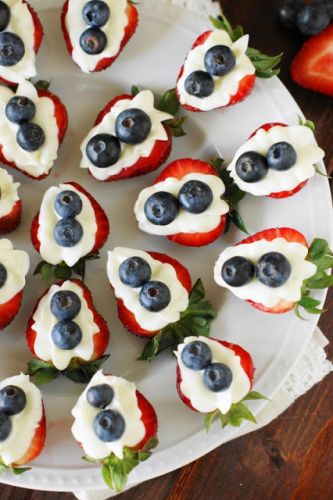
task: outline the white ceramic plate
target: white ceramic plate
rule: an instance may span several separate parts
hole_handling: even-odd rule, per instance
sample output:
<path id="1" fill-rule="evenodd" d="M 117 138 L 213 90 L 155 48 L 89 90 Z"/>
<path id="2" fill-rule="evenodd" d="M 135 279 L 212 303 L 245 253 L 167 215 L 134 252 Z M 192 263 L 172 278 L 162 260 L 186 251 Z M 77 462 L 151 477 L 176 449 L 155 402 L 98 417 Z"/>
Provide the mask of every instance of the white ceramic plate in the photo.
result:
<path id="1" fill-rule="evenodd" d="M 30 243 L 29 234 L 30 223 L 39 206 L 44 191 L 51 185 L 70 180 L 81 182 L 101 203 L 110 218 L 111 235 L 101 254 L 101 259 L 88 265 L 86 282 L 92 292 L 96 305 L 108 322 L 112 335 L 109 351 L 112 355 L 105 368 L 113 373 L 134 380 L 158 412 L 160 444 L 152 458 L 135 469 L 130 476 L 129 484 L 134 484 L 168 472 L 194 460 L 232 437 L 235 432 L 234 428 L 221 429 L 216 422 L 208 434 L 203 429 L 203 417 L 190 411 L 180 402 L 175 387 L 175 360 L 168 354 L 161 355 L 152 364 L 135 361 L 145 342 L 127 333 L 117 319 L 115 300 L 107 282 L 105 270 L 107 250 L 117 245 L 161 251 L 177 258 L 190 268 L 193 279 L 203 277 L 208 297 L 212 299 L 219 313 L 211 332 L 212 336 L 238 343 L 251 352 L 256 366 L 255 388 L 270 397 L 281 384 L 307 344 L 318 318 L 312 316 L 309 321 L 299 321 L 293 312 L 276 317 L 261 313 L 215 285 L 213 279 L 213 265 L 220 251 L 244 236 L 235 229 L 209 247 L 190 250 L 140 232 L 137 228 L 132 209 L 139 191 L 154 179 L 156 172 L 136 179 L 107 184 L 99 183 L 88 177 L 87 172 L 79 169 L 79 146 L 101 108 L 115 95 L 128 91 L 132 83 L 159 93 L 173 86 L 180 66 L 195 37 L 209 26 L 208 22 L 182 9 L 151 0 L 139 4 L 140 24 L 136 34 L 112 68 L 100 74 L 84 75 L 76 67 L 66 52 L 60 28 L 60 10 L 57 1 L 36 1 L 30 2 L 37 8 L 45 29 L 45 38 L 38 60 L 39 78 L 52 79 L 51 89 L 62 98 L 69 111 L 69 129 L 57 163 L 49 178 L 41 182 L 32 181 L 14 172 L 15 178 L 21 182 L 21 194 L 24 204 L 23 219 L 20 228 L 11 236 L 16 247 L 26 249 L 30 254 L 32 262 L 22 309 L 14 323 L 0 335 L 0 377 L 4 378 L 25 370 L 27 361 L 31 358 L 24 336 L 27 320 L 38 298 L 46 288 L 39 277 L 32 277 L 32 271 L 40 259 Z M 175 140 L 171 160 L 183 157 L 209 159 L 216 154 L 216 147 L 224 158 L 231 159 L 238 146 L 262 123 L 272 121 L 295 123 L 300 110 L 290 95 L 277 78 L 267 81 L 258 81 L 255 91 L 244 103 L 221 111 L 202 114 L 190 114 L 186 128 L 188 136 Z M 99 469 L 81 460 L 82 452 L 70 434 L 72 419 L 70 412 L 83 387 L 62 378 L 43 388 L 48 422 L 46 449 L 34 463 L 32 471 L 20 476 L 2 475 L 1 481 L 13 485 L 36 489 L 62 491 L 104 489 Z M 298 229 L 311 240 L 315 235 L 332 240 L 332 212 L 327 180 L 317 175 L 300 194 L 282 201 L 248 196 L 242 202 L 241 209 L 251 233 L 269 227 L 289 225 Z M 265 403 L 250 404 L 256 414 Z M 318 297 L 324 298 L 324 291 Z"/>

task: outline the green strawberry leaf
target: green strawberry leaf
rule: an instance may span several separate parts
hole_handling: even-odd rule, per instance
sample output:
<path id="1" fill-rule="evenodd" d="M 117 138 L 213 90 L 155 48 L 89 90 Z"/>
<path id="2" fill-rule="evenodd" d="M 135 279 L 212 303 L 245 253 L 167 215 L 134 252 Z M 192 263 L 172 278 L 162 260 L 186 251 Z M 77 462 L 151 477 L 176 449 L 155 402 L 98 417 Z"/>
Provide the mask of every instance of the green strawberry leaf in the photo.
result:
<path id="1" fill-rule="evenodd" d="M 94 374 L 99 370 L 101 366 L 109 357 L 109 355 L 105 355 L 93 361 L 86 362 L 81 360 L 77 358 L 73 358 L 70 363 L 68 367 L 64 371 L 60 372 L 66 377 L 77 383 L 81 383 L 86 384 L 90 381 Z"/>
<path id="2" fill-rule="evenodd" d="M 131 90 L 131 95 L 134 97 L 140 92 L 139 87 L 135 85 L 132 85 Z"/>
<path id="3" fill-rule="evenodd" d="M 60 372 L 54 367 L 52 363 L 43 361 L 38 359 L 32 359 L 28 364 L 27 370 L 26 374 L 30 376 L 33 382 L 37 385 L 42 385 L 50 382 L 56 379 Z"/>
<path id="4" fill-rule="evenodd" d="M 174 88 L 165 92 L 161 98 L 157 106 L 157 109 L 164 112 L 168 113 L 174 116 L 177 114 L 180 108 L 180 103 L 175 90 Z"/>
<path id="5" fill-rule="evenodd" d="M 48 90 L 50 86 L 51 82 L 52 81 L 42 80 L 38 80 L 34 85 L 37 91 L 38 90 Z"/>
<path id="6" fill-rule="evenodd" d="M 43 280 L 49 283 L 52 277 L 58 280 L 65 280 L 69 279 L 74 275 L 78 275 L 83 282 L 85 277 L 85 272 L 86 262 L 91 260 L 100 259 L 99 251 L 94 253 L 90 253 L 80 259 L 73 267 L 69 267 L 64 261 L 56 265 L 51 265 L 45 261 L 41 261 L 36 267 L 34 271 L 34 275 L 41 274 Z"/>
<path id="7" fill-rule="evenodd" d="M 214 419 L 220 414 L 219 410 L 215 410 L 215 411 L 208 413 L 205 418 L 204 423 L 206 432 L 208 432 L 211 426 Z"/>
<path id="8" fill-rule="evenodd" d="M 316 164 L 312 165 L 314 166 L 315 172 L 319 175 L 327 178 L 330 179 L 333 177 L 331 176 L 330 176 L 321 171 L 318 165 Z"/>
<path id="9" fill-rule="evenodd" d="M 264 399 L 265 400 L 269 400 L 267 397 L 260 393 L 256 391 L 250 391 L 242 400 L 242 401 L 251 400 L 260 400 Z"/>
<path id="10" fill-rule="evenodd" d="M 311 129 L 312 132 L 315 132 L 315 126 L 314 122 L 310 120 L 304 119 L 300 116 L 298 114 L 298 124 L 301 125 L 305 126 Z"/>
<path id="11" fill-rule="evenodd" d="M 0 459 L 0 474 L 4 472 L 5 471 L 13 473 L 15 475 L 19 475 L 29 470 L 31 470 L 31 467 L 17 467 L 10 465 L 5 465 L 1 457 Z"/>
<path id="12" fill-rule="evenodd" d="M 199 278 L 194 285 L 189 296 L 189 303 L 187 309 L 181 313 L 180 318 L 177 322 L 168 325 L 160 331 L 161 332 L 147 342 L 138 360 L 152 361 L 153 358 L 166 349 L 175 350 L 179 344 L 183 342 L 186 337 L 191 336 L 208 336 L 212 320 L 216 317 L 216 313 L 210 301 L 205 299 L 205 291 L 201 280 Z"/>
<path id="13" fill-rule="evenodd" d="M 247 229 L 243 220 L 240 214 L 236 209 L 233 209 L 229 211 L 229 216 L 231 220 L 235 225 L 240 230 L 248 235 L 250 234 Z"/>
<path id="14" fill-rule="evenodd" d="M 187 118 L 187 117 L 183 116 L 182 117 L 176 118 L 176 117 L 172 119 L 165 121 L 164 124 L 168 126 L 173 137 L 181 137 L 186 135 L 186 133 L 183 128 L 183 125 Z"/>

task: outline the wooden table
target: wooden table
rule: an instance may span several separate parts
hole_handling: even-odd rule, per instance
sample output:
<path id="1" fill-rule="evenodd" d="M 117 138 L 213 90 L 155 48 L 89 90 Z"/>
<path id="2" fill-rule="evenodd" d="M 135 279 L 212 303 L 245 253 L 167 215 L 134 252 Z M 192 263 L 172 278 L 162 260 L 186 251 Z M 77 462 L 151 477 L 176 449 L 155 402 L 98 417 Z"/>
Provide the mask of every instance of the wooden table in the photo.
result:
<path id="1" fill-rule="evenodd" d="M 119 496 L 119 500 L 192 500 L 273 499 L 316 500 L 333 498 L 333 478 L 332 474 L 333 454 L 333 378 L 329 376 L 294 403 L 286 412 L 265 428 L 224 445 L 194 463 L 159 478 L 147 482 Z M 289 75 L 289 64 L 302 42 L 297 33 L 287 31 L 279 27 L 275 19 L 276 0 L 220 0 L 225 12 L 232 23 L 242 24 L 246 32 L 251 33 L 251 45 L 273 55 L 284 50 L 282 69 L 280 77 L 300 105 L 306 117 L 316 122 L 316 135 L 319 143 L 326 151 L 326 164 L 329 171 L 333 173 L 333 99 L 303 89 L 292 82 Z M 73 500 L 72 494 L 39 492 L 0 486 L 0 500 Z M 326 307 L 329 311 L 322 316 L 319 324 L 326 336 L 333 341 L 333 291 L 327 298 Z M 333 359 L 333 343 L 327 350 L 329 357 Z"/>

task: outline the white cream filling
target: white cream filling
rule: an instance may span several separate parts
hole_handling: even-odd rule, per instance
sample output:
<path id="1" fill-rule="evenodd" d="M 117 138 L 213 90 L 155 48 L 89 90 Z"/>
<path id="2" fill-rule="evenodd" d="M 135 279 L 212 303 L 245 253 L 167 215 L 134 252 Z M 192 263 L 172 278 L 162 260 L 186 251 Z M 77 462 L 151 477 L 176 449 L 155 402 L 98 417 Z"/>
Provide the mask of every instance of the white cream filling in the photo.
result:
<path id="1" fill-rule="evenodd" d="M 208 413 L 219 409 L 222 414 L 226 414 L 229 410 L 232 404 L 241 401 L 248 392 L 252 386 L 249 379 L 241 364 L 241 358 L 235 354 L 233 350 L 226 347 L 211 339 L 201 336 L 199 337 L 191 336 L 185 338 L 184 343 L 179 345 L 178 349 L 175 353 L 180 371 L 182 380 L 180 386 L 181 391 L 190 401 L 192 406 L 198 411 L 204 413 Z M 230 387 L 220 392 L 215 392 L 208 389 L 203 380 L 204 370 L 193 370 L 185 366 L 181 358 L 182 351 L 187 344 L 198 340 L 208 345 L 212 352 L 212 362 L 217 362 L 225 364 L 231 369 L 233 377 Z"/>
<path id="2" fill-rule="evenodd" d="M 0 168 L 0 219 L 10 214 L 16 202 L 19 201 L 18 190 L 20 183 L 14 183 L 12 176 L 8 174 L 6 170 Z"/>
<path id="3" fill-rule="evenodd" d="M 39 217 L 38 239 L 40 243 L 40 253 L 43 259 L 51 264 L 56 265 L 63 261 L 71 267 L 82 257 L 91 252 L 95 245 L 95 239 L 98 227 L 96 221 L 94 210 L 87 196 L 70 184 L 62 184 L 58 187 L 56 186 L 50 187 L 45 193 L 41 205 Z M 62 247 L 56 243 L 53 233 L 55 225 L 61 218 L 56 212 L 54 208 L 54 202 L 57 195 L 64 190 L 70 190 L 76 192 L 80 197 L 82 201 L 82 212 L 74 218 L 82 225 L 83 231 L 83 235 L 80 241 L 72 247 Z"/>
<path id="4" fill-rule="evenodd" d="M 245 300 L 250 300 L 262 304 L 267 307 L 275 307 L 282 299 L 291 302 L 297 302 L 301 297 L 301 289 L 303 281 L 316 273 L 316 266 L 312 263 L 305 260 L 308 253 L 308 248 L 298 242 L 289 242 L 282 238 L 277 238 L 271 241 L 263 239 L 250 243 L 233 246 L 226 248 L 220 255 L 215 265 L 214 272 L 214 278 L 217 284 L 230 290 L 238 297 Z M 288 279 L 282 286 L 275 288 L 270 287 L 262 283 L 255 277 L 246 285 L 238 287 L 233 287 L 227 284 L 221 276 L 221 272 L 224 262 L 235 256 L 240 256 L 248 259 L 255 265 L 262 256 L 269 252 L 279 252 L 287 258 L 291 266 L 291 273 Z"/>
<path id="5" fill-rule="evenodd" d="M 194 107 L 203 111 L 207 111 L 228 105 L 231 97 L 237 93 L 238 89 L 239 83 L 244 77 L 255 73 L 255 68 L 246 53 L 248 46 L 249 36 L 245 35 L 233 43 L 228 34 L 223 30 L 213 30 L 204 43 L 190 50 L 185 61 L 183 73 L 177 84 L 177 89 L 181 104 Z M 204 58 L 207 51 L 217 45 L 224 45 L 230 48 L 236 59 L 236 63 L 234 67 L 230 72 L 223 76 L 213 76 L 215 86 L 212 94 L 206 98 L 201 98 L 188 94 L 185 88 L 185 80 L 191 73 L 198 70 L 205 71 Z"/>
<path id="6" fill-rule="evenodd" d="M 274 126 L 267 131 L 260 129 L 257 133 L 238 149 L 232 161 L 228 167 L 231 176 L 235 182 L 242 190 L 250 193 L 256 196 L 262 196 L 280 192 L 292 190 L 301 183 L 315 175 L 315 170 L 314 165 L 324 158 L 325 153 L 317 144 L 313 133 L 309 127 L 302 125 L 293 125 L 288 127 L 278 126 Z M 269 149 L 273 144 L 284 141 L 290 143 L 294 148 L 297 154 L 297 161 L 289 170 L 279 171 L 269 168 L 266 176 L 258 182 L 250 183 L 244 182 L 238 175 L 235 168 L 237 159 L 245 152 L 254 151 L 266 156 Z"/>
<path id="7" fill-rule="evenodd" d="M 13 162 L 24 172 L 34 177 L 38 177 L 44 174 L 48 174 L 57 156 L 59 146 L 58 133 L 58 128 L 55 116 L 55 107 L 52 99 L 45 97 L 38 97 L 37 91 L 32 83 L 26 81 L 20 83 L 15 93 L 10 89 L 4 86 L 0 87 L 0 142 L 2 146 L 2 153 L 9 162 Z M 19 128 L 18 124 L 10 122 L 7 118 L 5 112 L 5 108 L 9 101 L 14 95 L 25 96 L 32 100 L 36 107 L 36 113 L 32 121 L 38 125 L 43 129 L 45 136 L 45 143 L 36 151 L 27 151 L 20 147 L 16 139 L 16 135 Z"/>
<path id="8" fill-rule="evenodd" d="M 26 4 L 21 0 L 5 0 L 10 10 L 10 21 L 5 31 L 13 33 L 20 37 L 24 44 L 25 49 L 25 53 L 22 59 L 16 64 L 12 66 L 4 66 L 0 65 L 0 76 L 9 82 L 18 83 L 36 76 L 34 41 L 34 35 L 35 29 L 33 19 Z"/>
<path id="9" fill-rule="evenodd" d="M 144 329 L 150 331 L 156 331 L 161 329 L 171 323 L 176 322 L 180 319 L 180 313 L 187 308 L 189 300 L 187 291 L 178 279 L 174 268 L 171 264 L 164 263 L 152 258 L 148 253 L 143 251 L 119 247 L 116 247 L 113 251 L 108 252 L 107 273 L 108 278 L 114 290 L 115 295 L 117 299 L 122 299 L 126 307 L 133 313 L 138 324 Z M 132 256 L 137 256 L 142 258 L 147 261 L 151 268 L 152 274 L 150 279 L 160 281 L 167 285 L 170 291 L 171 297 L 169 305 L 159 312 L 152 312 L 147 310 L 140 304 L 139 295 L 141 288 L 132 288 L 122 283 L 119 277 L 119 268 L 123 261 Z"/>
<path id="10" fill-rule="evenodd" d="M 109 375 L 104 375 L 102 371 L 98 371 L 93 377 L 73 408 L 72 413 L 75 419 L 72 428 L 72 432 L 74 437 L 82 446 L 85 453 L 90 457 L 96 459 L 102 459 L 107 457 L 114 453 L 118 458 L 123 459 L 123 449 L 125 446 L 132 447 L 136 446 L 145 436 L 145 427 L 141 419 L 142 414 L 138 406 L 136 394 L 136 388 L 135 384 L 120 377 Z M 101 384 L 107 384 L 111 386 L 114 391 L 114 397 L 110 404 L 104 409 L 116 410 L 121 414 L 125 421 L 125 430 L 120 439 L 110 442 L 103 442 L 98 438 L 93 429 L 93 422 L 95 417 L 101 410 L 90 405 L 86 399 L 86 395 L 89 388 Z"/>
<path id="11" fill-rule="evenodd" d="M 225 191 L 225 187 L 222 180 L 217 176 L 208 174 L 190 173 L 185 176 L 180 180 L 172 177 L 148 187 L 141 191 L 135 205 L 134 210 L 140 229 L 150 234 L 163 235 L 170 235 L 182 233 L 193 233 L 208 232 L 214 229 L 220 224 L 222 215 L 226 214 L 229 210 L 229 206 L 221 197 Z M 190 180 L 196 180 L 201 181 L 208 185 L 211 189 L 213 194 L 213 200 L 209 207 L 201 214 L 193 214 L 181 208 L 175 220 L 169 224 L 164 226 L 155 225 L 150 222 L 145 215 L 144 206 L 148 198 L 153 194 L 159 191 L 166 191 L 177 197 L 182 186 Z"/>
<path id="12" fill-rule="evenodd" d="M 127 0 L 105 0 L 110 9 L 110 17 L 106 24 L 100 28 L 107 35 L 107 44 L 105 48 L 100 54 L 90 55 L 84 52 L 80 45 L 80 38 L 83 32 L 90 27 L 85 24 L 82 14 L 82 11 L 88 0 L 69 0 L 68 11 L 66 18 L 66 25 L 70 38 L 73 49 L 72 54 L 73 59 L 83 71 L 87 73 L 95 70 L 97 65 L 100 60 L 113 57 L 119 52 L 121 43 L 125 33 L 125 29 L 128 23 L 128 19 L 127 12 L 128 4 Z"/>
<path id="13" fill-rule="evenodd" d="M 5 304 L 24 288 L 25 284 L 25 278 L 28 272 L 30 264 L 30 259 L 27 252 L 19 250 L 15 250 L 10 240 L 6 239 L 0 239 L 0 263 L 6 268 L 7 274 L 7 278 L 4 284 L 0 289 L 0 304 Z"/>
<path id="14" fill-rule="evenodd" d="M 99 328 L 94 321 L 93 314 L 88 305 L 84 297 L 82 288 L 73 282 L 69 280 L 64 282 L 61 286 L 56 285 L 52 285 L 46 295 L 41 299 L 33 317 L 34 322 L 32 326 L 33 330 L 37 333 L 34 348 L 37 357 L 45 361 L 52 361 L 53 365 L 59 370 L 63 370 L 67 368 L 72 358 L 77 357 L 87 361 L 91 360 L 94 350 L 94 336 L 99 332 Z M 68 350 L 60 349 L 53 343 L 51 335 L 53 328 L 58 321 L 52 313 L 50 306 L 53 295 L 60 290 L 72 291 L 77 294 L 81 301 L 81 309 L 79 313 L 73 320 L 80 328 L 82 332 L 82 339 L 78 346 L 73 349 Z"/>
<path id="15" fill-rule="evenodd" d="M 110 176 L 115 175 L 125 168 L 133 166 L 141 157 L 149 157 L 157 140 L 168 141 L 168 136 L 163 125 L 163 121 L 173 118 L 170 114 L 157 110 L 154 106 L 154 94 L 149 90 L 143 90 L 136 95 L 133 99 L 122 99 L 117 102 L 108 113 L 104 116 L 103 120 L 88 133 L 81 146 L 82 158 L 80 168 L 88 168 L 93 177 L 101 181 L 107 180 Z M 112 166 L 105 168 L 98 168 L 91 163 L 86 154 L 86 147 L 90 139 L 96 135 L 103 133 L 115 135 L 115 123 L 119 114 L 125 110 L 135 108 L 143 110 L 151 119 L 151 131 L 145 140 L 141 143 L 136 145 L 126 144 L 121 142 L 121 154 L 119 160 Z"/>
<path id="16" fill-rule="evenodd" d="M 40 390 L 30 381 L 29 376 L 22 374 L 0 381 L 0 390 L 9 385 L 14 385 L 21 388 L 25 392 L 26 398 L 26 407 L 19 413 L 10 417 L 12 425 L 12 430 L 8 437 L 4 441 L 0 442 L 0 456 L 6 466 L 10 465 L 21 459 L 28 450 L 31 444 L 35 431 L 39 424 L 43 413 L 42 398 Z"/>

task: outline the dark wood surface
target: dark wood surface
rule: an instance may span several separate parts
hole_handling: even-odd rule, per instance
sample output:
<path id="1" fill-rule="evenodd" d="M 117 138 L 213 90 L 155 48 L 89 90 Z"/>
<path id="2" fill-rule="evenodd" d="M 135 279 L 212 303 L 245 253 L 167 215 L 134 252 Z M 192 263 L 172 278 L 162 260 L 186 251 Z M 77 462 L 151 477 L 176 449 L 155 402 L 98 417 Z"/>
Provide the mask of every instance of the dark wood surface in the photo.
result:
<path id="1" fill-rule="evenodd" d="M 333 498 L 333 396 L 333 376 L 329 376 L 293 404 L 286 412 L 265 428 L 224 445 L 192 464 L 159 478 L 147 482 L 119 496 L 119 500 L 188 500 L 277 499 L 312 500 Z M 251 34 L 251 45 L 268 53 L 285 52 L 280 77 L 301 107 L 306 117 L 316 123 L 316 133 L 319 144 L 326 150 L 326 164 L 329 171 L 333 173 L 333 99 L 301 88 L 292 82 L 289 75 L 290 62 L 303 41 L 295 32 L 288 32 L 278 26 L 275 18 L 276 0 L 220 0 L 225 12 L 231 22 L 242 24 L 247 32 Z M 73 500 L 72 494 L 40 492 L 0 486 L 0 500 Z M 327 337 L 333 342 L 333 291 L 329 293 L 326 304 L 328 311 L 321 317 L 320 326 Z M 328 357 L 333 360 L 333 343 L 327 349 Z"/>

